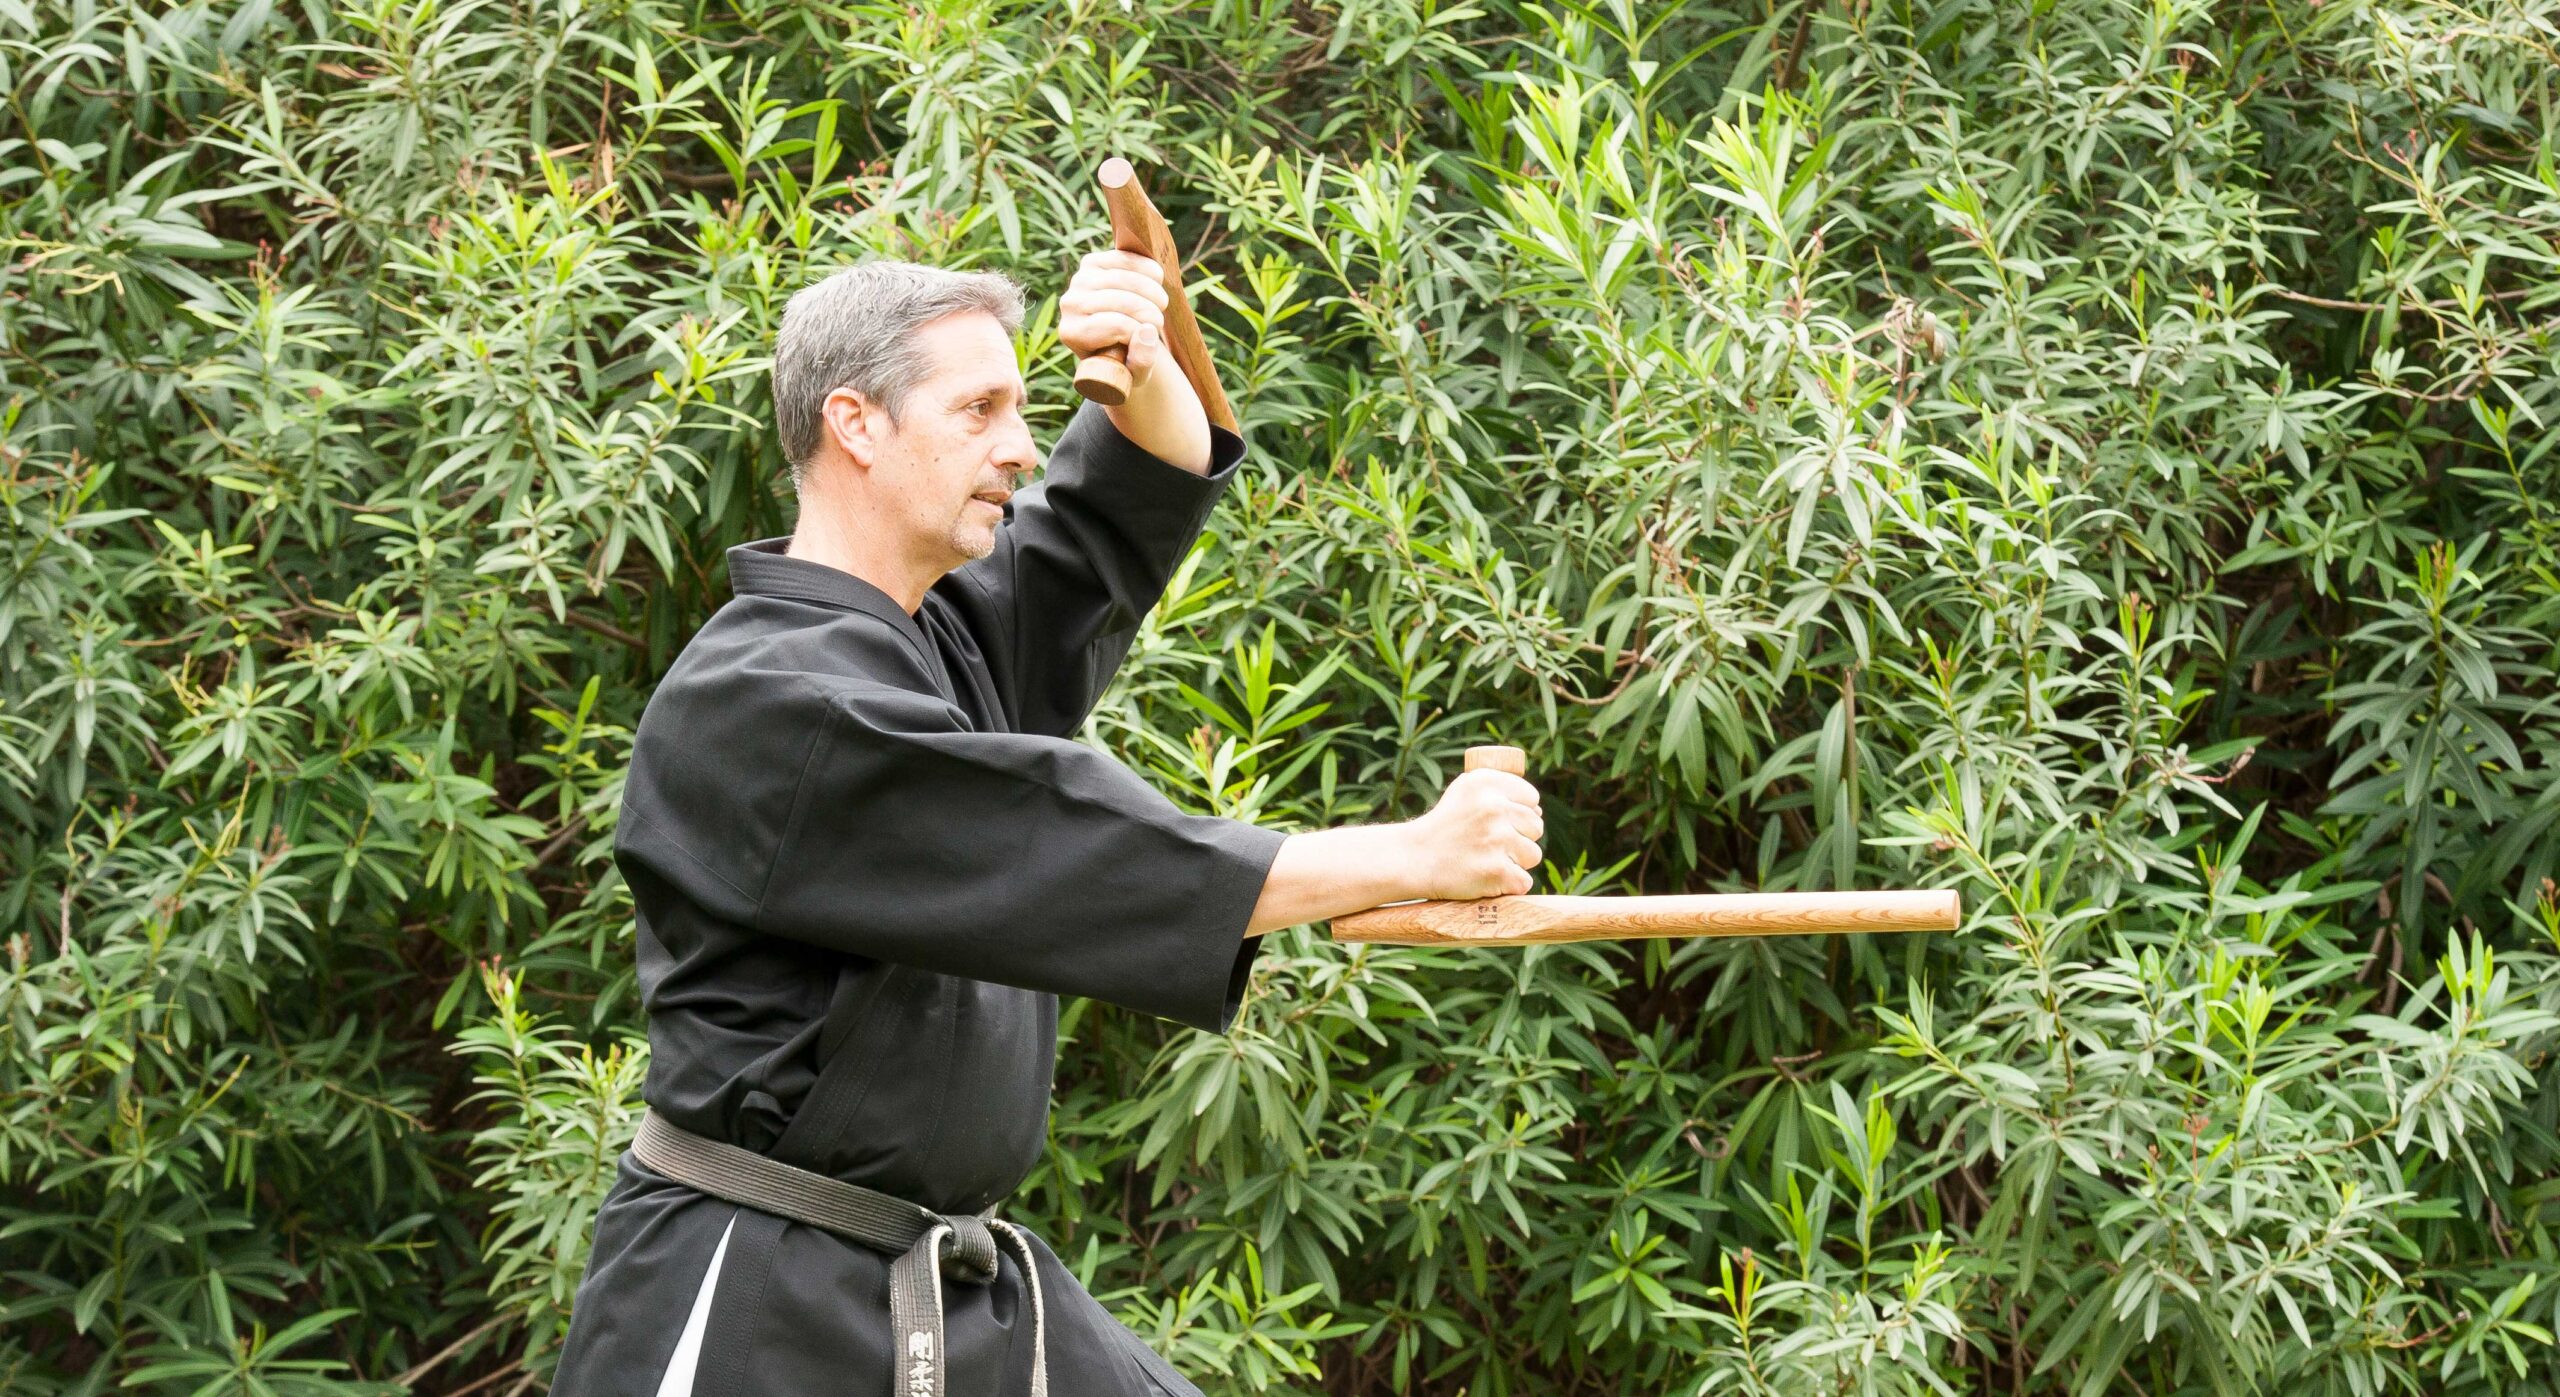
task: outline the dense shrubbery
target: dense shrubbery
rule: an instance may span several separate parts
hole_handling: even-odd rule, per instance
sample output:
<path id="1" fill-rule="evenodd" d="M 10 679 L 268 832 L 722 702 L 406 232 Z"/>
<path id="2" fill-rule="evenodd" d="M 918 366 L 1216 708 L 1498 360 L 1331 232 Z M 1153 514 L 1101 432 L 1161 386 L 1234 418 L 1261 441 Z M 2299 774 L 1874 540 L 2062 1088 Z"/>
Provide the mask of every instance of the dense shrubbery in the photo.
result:
<path id="1" fill-rule="evenodd" d="M 1049 1161 L 1014 1203 L 1124 1316 L 1215 1393 L 2551 1393 L 2560 1363 L 2560 756 L 2560 7 L 2553 0 L 1713 4 L 1500 0 L 935 3 L 0 0 L 0 502 L 0 1184 L 0 1386 L 12 1393 L 526 1393 L 542 1386 L 645 1060 L 611 844 L 618 775 L 652 678 L 723 594 L 721 548 L 789 525 L 762 359 L 782 300 L 816 271 L 873 251 L 1014 270 L 1045 303 L 1104 227 L 1088 172 L 1105 151 L 1138 155 L 1184 239 L 1256 454 L 1089 733 L 1192 806 L 1297 828 L 1418 812 L 1474 740 L 1528 745 L 1547 793 L 1556 886 L 1628 889 L 1959 885 L 1973 914 L 1963 935 L 1416 952 L 1277 935 L 1229 1037 L 1072 1004 Z M 1046 431 L 1072 403 L 1048 304 L 1022 339 Z"/>

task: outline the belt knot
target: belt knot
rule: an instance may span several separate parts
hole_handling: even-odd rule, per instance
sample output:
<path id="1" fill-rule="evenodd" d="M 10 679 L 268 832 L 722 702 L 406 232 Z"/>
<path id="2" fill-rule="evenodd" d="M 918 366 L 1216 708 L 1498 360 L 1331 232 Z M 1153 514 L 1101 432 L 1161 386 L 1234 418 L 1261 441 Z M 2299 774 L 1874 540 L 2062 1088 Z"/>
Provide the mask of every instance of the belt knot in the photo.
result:
<path id="1" fill-rule="evenodd" d="M 991 1285 L 998 1276 L 998 1249 L 986 1217 L 975 1214 L 940 1215 L 935 1224 L 916 1244 L 914 1252 L 925 1252 L 934 1258 L 939 1274 L 947 1280 L 977 1285 Z"/>

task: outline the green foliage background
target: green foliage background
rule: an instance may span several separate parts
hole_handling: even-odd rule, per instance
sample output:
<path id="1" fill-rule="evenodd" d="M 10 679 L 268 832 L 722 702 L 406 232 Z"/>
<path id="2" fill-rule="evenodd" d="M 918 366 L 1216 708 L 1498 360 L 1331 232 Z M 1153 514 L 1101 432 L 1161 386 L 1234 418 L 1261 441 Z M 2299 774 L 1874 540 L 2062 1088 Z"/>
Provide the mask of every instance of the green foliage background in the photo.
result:
<path id="1" fill-rule="evenodd" d="M 1214 1393 L 2552 1393 L 2560 1363 L 2560 682 L 2560 5 L 2550 0 L 1743 0 L 919 0 L 0 0 L 0 806 L 0 1387 L 13 1394 L 539 1392 L 645 1062 L 611 844 L 618 778 L 651 680 L 723 595 L 721 549 L 790 525 L 763 358 L 791 290 L 874 251 L 1015 272 L 1040 304 L 1021 345 L 1047 434 L 1071 407 L 1053 297 L 1105 229 L 1089 173 L 1104 152 L 1138 156 L 1191 253 L 1213 339 L 1257 450 L 1088 732 L 1191 806 L 1297 829 L 1418 814 L 1476 740 L 1532 748 L 1559 889 L 1961 887 L 1963 934 L 1425 952 L 1273 936 L 1235 1032 L 1213 1038 L 1102 1006 L 1072 1005 L 1048 1161 L 1015 1201 L 1114 1308 Z"/>

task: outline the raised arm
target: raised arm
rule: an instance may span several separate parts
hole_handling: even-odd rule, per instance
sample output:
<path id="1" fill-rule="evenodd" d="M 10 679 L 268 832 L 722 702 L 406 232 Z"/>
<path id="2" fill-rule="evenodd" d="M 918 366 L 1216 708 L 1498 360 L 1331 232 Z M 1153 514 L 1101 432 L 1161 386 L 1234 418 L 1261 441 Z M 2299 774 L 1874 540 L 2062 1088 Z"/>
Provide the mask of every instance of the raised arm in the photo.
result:
<path id="1" fill-rule="evenodd" d="M 947 605 L 978 643 L 1015 728 L 1026 733 L 1072 736 L 1114 675 L 1141 623 L 1184 558 L 1245 451 L 1235 434 L 1216 431 L 1213 469 L 1204 476 L 1184 471 L 1145 452 L 1113 427 L 1103 408 L 1082 405 L 1050 456 L 1044 478 L 1014 496 L 993 552 L 946 575 L 932 590 L 927 604 Z"/>
<path id="2" fill-rule="evenodd" d="M 1124 344 L 1134 385 L 1126 403 L 1107 409 L 1083 402 L 1058 441 L 1040 481 L 1015 495 L 992 554 L 954 569 L 930 593 L 957 614 L 986 655 L 1017 729 L 1060 737 L 1074 733 L 1116 671 L 1139 625 L 1188 551 L 1245 452 L 1241 436 L 1210 424 L 1196 394 L 1162 344 L 1165 292 L 1153 261 L 1130 254 L 1104 250 L 1086 257 L 1062 302 L 1061 341 L 1078 354 Z"/>

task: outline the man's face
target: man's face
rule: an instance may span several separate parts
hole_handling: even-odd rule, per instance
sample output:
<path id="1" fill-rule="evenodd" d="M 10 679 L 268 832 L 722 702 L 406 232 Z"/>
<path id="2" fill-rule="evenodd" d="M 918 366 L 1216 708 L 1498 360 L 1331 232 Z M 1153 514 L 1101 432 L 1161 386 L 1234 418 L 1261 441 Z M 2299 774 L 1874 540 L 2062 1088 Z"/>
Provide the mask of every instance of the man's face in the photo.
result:
<path id="1" fill-rule="evenodd" d="M 915 556 L 947 570 L 992 553 L 1003 500 L 1010 496 L 1019 476 L 1035 470 L 1040 460 L 1022 413 L 1024 390 L 1009 337 L 994 317 L 973 311 L 931 321 L 917 333 L 934 369 L 900 404 L 895 426 L 876 411 L 867 417 L 872 443 L 870 474 L 874 494 L 908 538 Z"/>

